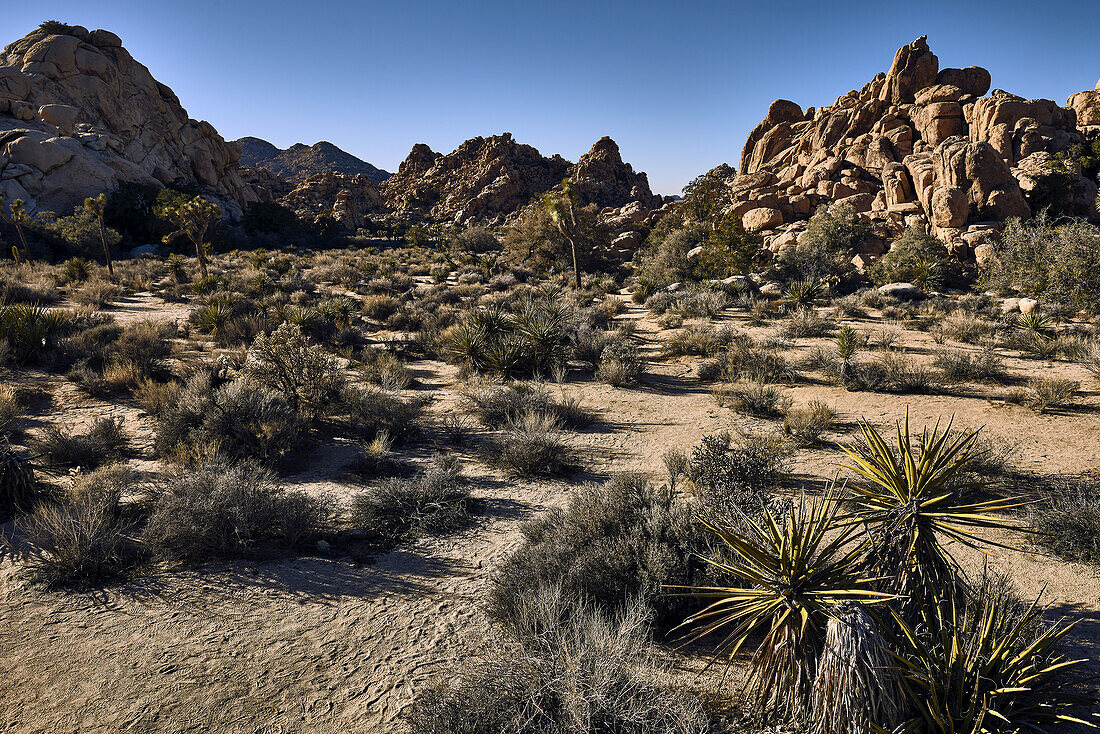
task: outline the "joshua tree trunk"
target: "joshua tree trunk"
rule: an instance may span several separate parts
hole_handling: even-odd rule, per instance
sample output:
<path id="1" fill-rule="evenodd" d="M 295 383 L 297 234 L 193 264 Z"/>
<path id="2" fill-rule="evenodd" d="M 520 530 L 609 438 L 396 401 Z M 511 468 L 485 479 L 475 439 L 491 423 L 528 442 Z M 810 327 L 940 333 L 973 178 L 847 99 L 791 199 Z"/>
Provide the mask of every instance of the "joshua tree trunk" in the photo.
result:
<path id="1" fill-rule="evenodd" d="M 102 245 L 106 261 L 106 265 L 111 279 L 113 279 L 114 275 L 112 254 L 107 240 L 103 222 L 100 219 L 99 228 Z"/>
<path id="2" fill-rule="evenodd" d="M 571 247 L 574 275 L 575 287 L 578 292 L 581 288 L 581 273 L 579 269 L 577 251 L 575 238 L 571 237 L 568 237 Z"/>
<path id="3" fill-rule="evenodd" d="M 209 277 L 205 248 L 201 237 L 194 240 L 197 258 L 202 278 L 205 279 Z"/>

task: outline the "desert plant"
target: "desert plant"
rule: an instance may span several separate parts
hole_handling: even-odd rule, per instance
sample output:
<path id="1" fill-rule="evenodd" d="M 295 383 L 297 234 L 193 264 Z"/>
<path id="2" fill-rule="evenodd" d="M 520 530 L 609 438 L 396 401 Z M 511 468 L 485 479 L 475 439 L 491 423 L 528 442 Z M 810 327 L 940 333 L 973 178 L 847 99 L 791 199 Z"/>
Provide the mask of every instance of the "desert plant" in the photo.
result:
<path id="1" fill-rule="evenodd" d="M 791 406 L 792 400 L 776 387 L 760 382 L 749 382 L 745 383 L 725 385 L 714 389 L 714 395 L 719 404 L 726 405 L 738 412 L 760 417 L 773 417 L 783 415 Z"/>
<path id="2" fill-rule="evenodd" d="M 0 303 L 0 342 L 6 342 L 10 358 L 18 364 L 22 364 L 35 361 L 41 358 L 51 350 L 59 336 L 63 334 L 70 321 L 70 315 L 67 311 L 45 308 L 36 304 L 25 303 L 6 305 Z"/>
<path id="3" fill-rule="evenodd" d="M 728 517 L 757 514 L 763 510 L 767 502 L 767 493 L 783 473 L 790 449 L 774 437 L 755 435 L 741 435 L 736 438 L 725 432 L 704 437 L 692 450 L 686 473 L 692 489 L 701 499 L 706 509 Z"/>
<path id="4" fill-rule="evenodd" d="M 596 609 L 557 589 L 540 589 L 523 600 L 524 609 L 519 622 L 503 638 L 492 635 L 467 663 L 424 692 L 403 715 L 412 734 L 485 734 L 489 732 L 581 734 L 612 732 L 619 734 L 705 734 L 710 728 L 707 714 L 695 696 L 668 686 L 672 668 L 655 654 L 650 642 L 645 607 L 634 606 L 615 616 Z"/>
<path id="5" fill-rule="evenodd" d="M 6 518 L 15 514 L 29 511 L 47 496 L 46 489 L 37 481 L 29 457 L 12 447 L 6 439 L 0 438 L 0 518 Z"/>
<path id="6" fill-rule="evenodd" d="M 862 442 L 854 446 L 842 446 L 851 463 L 844 466 L 858 477 L 849 486 L 853 517 L 867 529 L 869 567 L 887 579 L 884 588 L 907 598 L 906 609 L 934 602 L 957 588 L 959 567 L 946 545 L 949 541 L 977 549 L 988 542 L 979 531 L 1016 526 L 1013 522 L 999 518 L 995 514 L 1020 506 L 1016 501 L 996 499 L 973 502 L 965 498 L 975 487 L 976 479 L 968 471 L 978 432 L 970 431 L 953 432 L 951 422 L 941 431 L 939 422 L 914 442 L 909 430 L 908 411 L 903 422 L 896 423 L 896 448 L 892 448 L 877 430 L 865 421 L 859 423 Z"/>
<path id="7" fill-rule="evenodd" d="M 1041 501 L 1030 506 L 1029 513 L 1034 541 L 1059 557 L 1072 561 L 1095 564 L 1100 563 L 1100 482 L 1083 478 L 1068 478 L 1059 482 L 1053 491 L 1047 491 Z"/>
<path id="8" fill-rule="evenodd" d="M 602 351 L 596 373 L 597 379 L 612 386 L 623 386 L 637 383 L 640 377 L 645 372 L 645 361 L 639 353 L 637 346 L 631 343 L 615 343 L 609 345 Z"/>
<path id="9" fill-rule="evenodd" d="M 32 575 L 39 580 L 53 586 L 63 586 L 89 583 L 116 575 L 125 568 L 122 534 L 125 528 L 111 507 L 100 499 L 90 495 L 76 499 L 72 504 L 43 503 L 21 524 L 31 547 L 24 559 Z"/>
<path id="10" fill-rule="evenodd" d="M 19 398 L 13 388 L 3 384 L 0 388 L 0 441 L 8 441 L 15 429 L 16 425 L 23 414 L 23 407 Z"/>
<path id="11" fill-rule="evenodd" d="M 716 568 L 745 586 L 688 587 L 683 592 L 714 601 L 704 609 L 688 617 L 682 625 L 694 628 L 688 639 L 700 639 L 715 633 L 722 635 L 714 654 L 733 656 L 750 640 L 759 640 L 752 658 L 748 690 L 760 713 L 798 717 L 811 711 L 814 676 L 825 639 L 827 622 L 835 605 L 846 600 L 872 604 L 889 600 L 892 595 L 871 589 L 872 579 L 860 569 L 860 547 L 852 542 L 857 529 L 851 525 L 838 527 L 839 504 L 830 490 L 822 500 L 794 502 L 783 518 L 764 512 L 758 519 L 740 518 L 736 533 L 720 523 L 706 523 L 707 529 L 717 538 L 724 553 L 718 558 L 708 559 Z"/>
<path id="12" fill-rule="evenodd" d="M 462 392 L 464 406 L 489 428 L 500 428 L 518 420 L 524 413 L 537 412 L 551 415 L 568 427 L 580 427 L 593 421 L 593 415 L 574 400 L 564 399 L 557 402 L 545 387 L 536 383 L 515 382 L 500 384 L 490 383 L 476 383 Z"/>
<path id="13" fill-rule="evenodd" d="M 506 424 L 503 433 L 491 440 L 486 448 L 486 459 L 511 474 L 522 477 L 561 474 L 568 470 L 572 452 L 562 436 L 560 420 L 555 416 L 544 412 L 526 411 Z"/>
<path id="14" fill-rule="evenodd" d="M 474 502 L 457 463 L 437 454 L 426 469 L 416 477 L 408 479 L 388 479 L 371 489 L 352 498 L 349 515 L 349 522 L 373 535 L 373 541 L 383 547 L 387 547 L 407 537 L 420 535 L 444 533 L 459 529 L 469 523 Z"/>
<path id="15" fill-rule="evenodd" d="M 178 229 L 164 237 L 164 243 L 169 244 L 182 236 L 190 240 L 194 247 L 202 278 L 209 277 L 206 249 L 207 245 L 207 234 L 210 228 L 220 221 L 222 214 L 218 205 L 200 196 L 196 196 L 190 199 L 181 196 L 177 199 L 160 202 L 155 209 L 156 215 L 168 220 Z"/>
<path id="16" fill-rule="evenodd" d="M 244 372 L 249 378 L 278 392 L 292 409 L 307 422 L 313 421 L 325 414 L 343 386 L 344 378 L 337 368 L 334 359 L 319 346 L 311 343 L 298 326 L 283 323 L 269 336 L 260 334 L 249 348 Z"/>
<path id="17" fill-rule="evenodd" d="M 523 528 L 524 543 L 493 574 L 487 608 L 490 618 L 505 625 L 514 625 L 533 594 L 548 586 L 563 590 L 566 594 L 609 611 L 618 611 L 634 600 L 653 608 L 658 625 L 665 625 L 682 616 L 690 606 L 689 599 L 664 592 L 663 586 L 706 583 L 706 566 L 697 556 L 707 549 L 707 536 L 694 521 L 695 504 L 666 488 L 652 487 L 642 475 L 623 474 L 604 483 L 581 485 L 572 492 L 566 505 L 527 523 Z"/>
<path id="18" fill-rule="evenodd" d="M 158 559 L 199 563 L 225 557 L 257 552 L 259 544 L 269 542 L 289 549 L 330 529 L 334 513 L 330 503 L 302 492 L 284 489 L 268 471 L 249 463 L 230 464 L 204 463 L 191 468 L 181 469 L 171 474 L 154 490 L 150 514 L 141 538 Z"/>
<path id="19" fill-rule="evenodd" d="M 39 460 L 42 465 L 54 470 L 81 467 L 89 470 L 97 468 L 110 460 L 120 457 L 127 443 L 127 435 L 124 429 L 122 419 L 103 417 L 95 420 L 88 430 L 82 433 L 77 433 L 64 427 L 52 426 L 44 429 L 34 442 L 34 446 L 39 456 Z"/>
<path id="20" fill-rule="evenodd" d="M 1008 380 L 1008 372 L 1003 359 L 996 351 L 987 348 L 975 353 L 959 349 L 944 349 L 937 352 L 932 363 L 948 381 L 973 381 L 995 383 L 1002 383 Z"/>
<path id="21" fill-rule="evenodd" d="M 833 424 L 836 418 L 836 411 L 825 402 L 818 400 L 813 400 L 807 405 L 787 409 L 784 414 L 783 428 L 784 434 L 789 436 L 800 445 L 807 446 L 815 444 L 819 442 L 823 433 Z"/>

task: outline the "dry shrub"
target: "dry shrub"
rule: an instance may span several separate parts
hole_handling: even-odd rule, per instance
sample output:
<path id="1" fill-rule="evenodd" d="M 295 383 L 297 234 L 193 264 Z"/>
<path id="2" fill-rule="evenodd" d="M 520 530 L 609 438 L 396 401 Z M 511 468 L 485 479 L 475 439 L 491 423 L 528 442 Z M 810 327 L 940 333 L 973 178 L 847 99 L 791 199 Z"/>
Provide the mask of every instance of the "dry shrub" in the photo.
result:
<path id="1" fill-rule="evenodd" d="M 1066 478 L 1057 482 L 1054 487 L 1047 491 L 1042 501 L 1033 505 L 1030 510 L 1030 518 L 1035 542 L 1059 557 L 1071 561 L 1095 564 L 1100 563 L 1100 482 L 1084 478 Z"/>
<path id="2" fill-rule="evenodd" d="M 127 436 L 123 428 L 122 418 L 116 419 L 103 417 L 95 420 L 87 432 L 77 433 L 67 428 L 54 426 L 44 429 L 34 442 L 35 447 L 40 456 L 40 460 L 43 465 L 53 470 L 81 467 L 87 469 L 95 469 L 110 460 L 120 458 L 127 442 Z"/>
<path id="3" fill-rule="evenodd" d="M 784 434 L 789 436 L 797 443 L 802 446 L 810 446 L 819 442 L 823 433 L 836 421 L 836 411 L 825 402 L 819 400 L 815 400 L 806 405 L 788 409 L 785 413 L 783 425 Z"/>
<path id="4" fill-rule="evenodd" d="M 560 421 L 556 416 L 543 412 L 529 411 L 523 413 L 506 425 L 502 434 L 489 441 L 485 450 L 485 460 L 515 476 L 522 477 L 557 475 L 569 471 L 572 452 L 562 434 Z"/>
<path id="5" fill-rule="evenodd" d="M 70 504 L 43 503 L 29 516 L 23 526 L 30 547 L 24 559 L 32 575 L 39 580 L 55 587 L 89 583 L 114 576 L 122 572 L 126 566 L 122 533 L 126 530 L 109 504 L 90 494 L 78 498 Z"/>
<path id="6" fill-rule="evenodd" d="M 738 412 L 760 417 L 773 417 L 782 415 L 790 408 L 792 401 L 776 387 L 759 382 L 747 382 L 749 383 L 725 385 L 717 388 L 713 391 L 715 399 L 722 405 L 727 406 Z"/>
<path id="7" fill-rule="evenodd" d="M 475 415 L 487 427 L 500 428 L 516 421 L 524 414 L 534 412 L 551 415 L 563 425 L 570 427 L 580 427 L 592 422 L 594 416 L 576 400 L 564 397 L 561 401 L 556 400 L 543 385 L 518 382 L 512 382 L 506 384 L 476 383 L 463 392 L 463 401 L 467 409 Z"/>
<path id="8" fill-rule="evenodd" d="M 152 493 L 152 509 L 141 537 L 157 559 L 201 563 L 225 557 L 254 554 L 262 544 L 268 543 L 285 549 L 294 548 L 329 531 L 333 525 L 335 512 L 330 499 L 313 497 L 305 492 L 286 489 L 277 483 L 271 473 L 255 464 L 206 463 L 192 468 L 178 470 L 166 478 Z"/>
<path id="9" fill-rule="evenodd" d="M 476 657 L 420 695 L 404 716 L 412 734 L 479 734 L 499 731 L 520 734 L 615 732 L 619 734 L 703 734 L 710 730 L 708 715 L 697 698 L 671 686 L 672 667 L 657 656 L 649 639 L 645 607 L 634 605 L 613 616 L 553 588 L 543 588 L 526 597 L 507 638 L 489 637 Z"/>

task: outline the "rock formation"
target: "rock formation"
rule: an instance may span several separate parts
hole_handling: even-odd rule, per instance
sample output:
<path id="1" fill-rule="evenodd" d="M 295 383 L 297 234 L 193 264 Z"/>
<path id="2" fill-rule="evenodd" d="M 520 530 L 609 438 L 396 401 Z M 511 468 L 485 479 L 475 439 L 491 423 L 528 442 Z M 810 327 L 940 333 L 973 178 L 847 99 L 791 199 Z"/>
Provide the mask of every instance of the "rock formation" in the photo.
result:
<path id="1" fill-rule="evenodd" d="M 547 159 L 531 146 L 517 143 L 508 132 L 498 136 L 473 138 L 463 143 L 452 153 L 442 156 L 423 144 L 417 144 L 395 174 L 379 186 L 388 206 L 395 211 L 434 219 L 464 223 L 476 220 L 487 220 L 510 214 L 536 197 L 552 189 L 567 177 L 573 179 L 580 202 L 618 209 L 635 203 L 647 211 L 662 205 L 663 198 L 652 194 L 645 173 L 637 173 L 622 160 L 617 144 L 609 138 L 602 138 L 574 165 L 557 154 Z"/>
<path id="2" fill-rule="evenodd" d="M 312 146 L 297 143 L 283 151 L 267 141 L 253 137 L 245 137 L 233 142 L 241 147 L 242 153 L 240 162 L 243 166 L 265 169 L 293 183 L 300 183 L 319 174 L 329 172 L 354 175 L 359 174 L 365 175 L 376 184 L 392 175 L 326 141 L 319 142 Z"/>
<path id="3" fill-rule="evenodd" d="M 330 216 L 353 232 L 365 224 L 367 215 L 383 211 L 384 203 L 378 189 L 370 177 L 364 174 L 353 175 L 330 172 L 325 172 L 309 177 L 281 199 L 281 203 L 296 211 L 299 217 L 315 219 L 320 216 Z"/>
<path id="4" fill-rule="evenodd" d="M 907 225 L 923 225 L 962 254 L 997 228 L 987 223 L 1032 214 L 1028 199 L 1037 179 L 1049 173 L 1042 163 L 1080 138 L 1077 126 L 1100 124 L 1100 90 L 1071 96 L 1067 109 L 1049 100 L 1026 100 L 996 89 L 989 97 L 990 74 L 982 68 L 942 69 L 923 37 L 897 51 L 888 73 L 878 75 L 860 90 L 841 95 L 831 106 L 803 111 L 796 103 L 779 99 L 771 105 L 763 121 L 751 132 L 742 152 L 740 172 L 726 178 L 732 202 L 730 212 L 742 216 L 746 228 L 763 232 L 769 245 L 794 243 L 803 223 L 821 203 L 845 201 L 873 221 L 881 237 L 899 234 Z M 1075 203 L 1082 215 L 1093 212 L 1097 186 L 1080 178 Z"/>
<path id="5" fill-rule="evenodd" d="M 50 24 L 5 47 L 0 57 L 0 193 L 9 200 L 24 199 L 31 211 L 48 210 L 67 214 L 85 197 L 114 189 L 123 180 L 161 185 L 182 184 L 194 185 L 217 200 L 230 215 L 240 215 L 241 207 L 256 199 L 256 193 L 244 182 L 238 169 L 239 147 L 226 143 L 209 123 L 190 119 L 171 89 L 153 79 L 148 69 L 133 59 L 116 36 L 108 31 Z"/>

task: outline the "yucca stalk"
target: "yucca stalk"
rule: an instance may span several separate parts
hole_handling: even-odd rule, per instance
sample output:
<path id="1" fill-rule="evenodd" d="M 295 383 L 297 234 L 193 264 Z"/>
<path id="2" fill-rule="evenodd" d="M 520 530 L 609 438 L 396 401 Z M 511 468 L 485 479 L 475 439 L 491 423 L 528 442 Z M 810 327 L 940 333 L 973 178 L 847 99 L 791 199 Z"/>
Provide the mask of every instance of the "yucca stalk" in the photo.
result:
<path id="1" fill-rule="evenodd" d="M 870 588 L 875 579 L 865 577 L 859 570 L 859 546 L 853 542 L 854 526 L 837 526 L 838 505 L 831 488 L 823 500 L 793 502 L 784 519 L 765 513 L 761 519 L 740 518 L 738 533 L 704 521 L 705 526 L 720 542 L 724 557 L 703 559 L 723 573 L 744 583 L 737 587 L 686 587 L 687 594 L 716 600 L 680 625 L 696 627 L 686 637 L 692 641 L 717 632 L 724 635 L 715 650 L 715 658 L 726 654 L 731 660 L 756 633 L 764 633 L 752 659 L 748 691 L 762 715 L 801 716 L 808 711 L 817 659 L 823 645 L 825 630 L 833 606 L 846 600 L 874 604 L 893 597 Z"/>
<path id="2" fill-rule="evenodd" d="M 992 500 L 971 502 L 964 499 L 967 493 L 985 485 L 971 473 L 978 431 L 951 432 L 952 421 L 941 432 L 939 421 L 931 431 L 925 428 L 916 446 L 911 438 L 907 410 L 904 422 L 897 424 L 897 451 L 890 447 L 885 440 L 867 421 L 859 421 L 863 444 L 855 447 L 841 447 L 853 463 L 844 466 L 861 478 L 850 485 L 849 491 L 855 507 L 851 517 L 865 526 L 871 548 L 868 558 L 876 571 L 892 578 L 886 590 L 909 598 L 910 604 L 920 605 L 936 602 L 954 593 L 961 571 L 945 545 L 953 541 L 982 551 L 982 545 L 1001 545 L 980 536 L 979 530 L 1016 528 L 1016 524 L 995 514 L 1022 506 L 1015 500 Z"/>
<path id="3" fill-rule="evenodd" d="M 1086 661 L 1066 658 L 1058 652 L 1060 642 L 1073 627 L 1072 623 L 1040 627 L 1035 603 L 1024 612 L 996 597 L 982 597 L 971 611 L 971 620 L 953 597 L 941 610 L 925 610 L 920 624 L 916 629 L 897 617 L 902 652 L 895 655 L 900 664 L 903 684 L 915 714 L 896 730 L 900 734 L 1013 734 L 1023 731 L 1060 731 L 1067 723 L 1100 728 L 1071 714 L 1075 706 L 1090 701 L 1073 690 L 1073 677 L 1066 675 Z"/>

